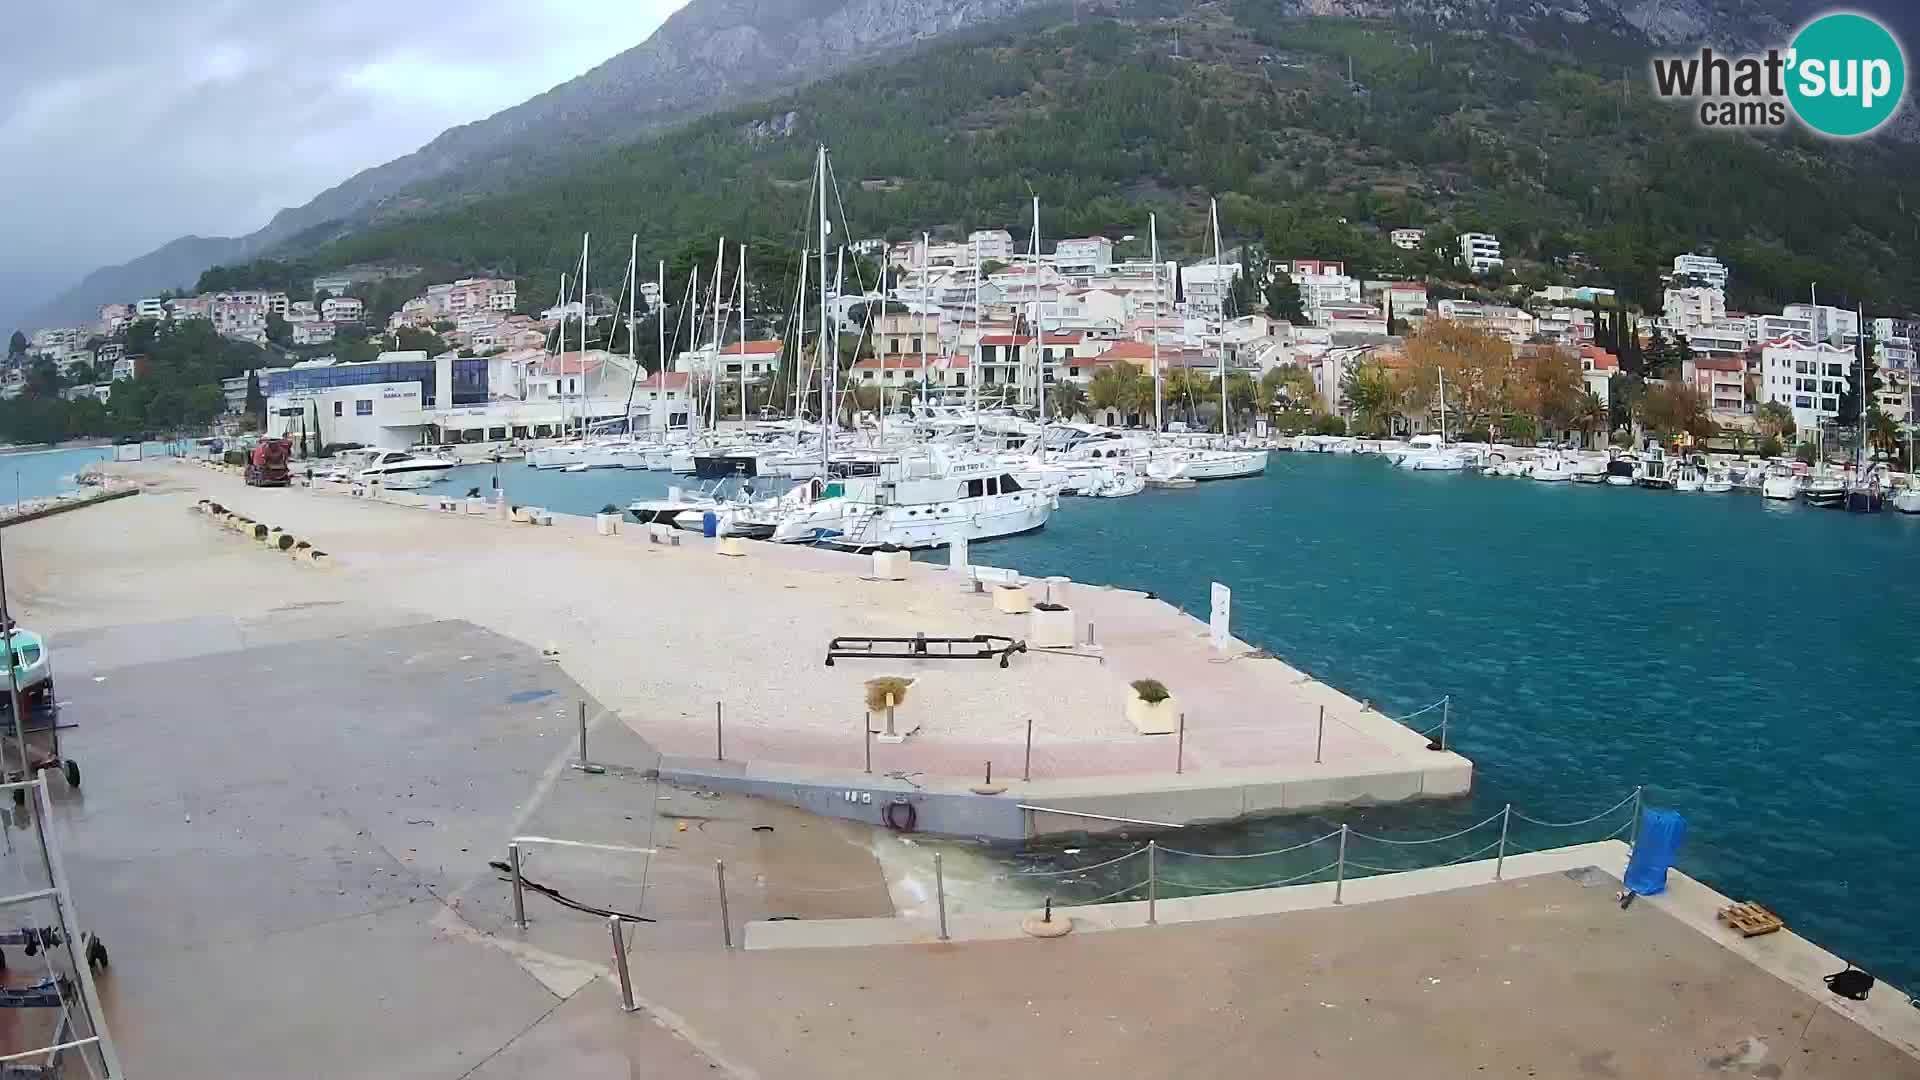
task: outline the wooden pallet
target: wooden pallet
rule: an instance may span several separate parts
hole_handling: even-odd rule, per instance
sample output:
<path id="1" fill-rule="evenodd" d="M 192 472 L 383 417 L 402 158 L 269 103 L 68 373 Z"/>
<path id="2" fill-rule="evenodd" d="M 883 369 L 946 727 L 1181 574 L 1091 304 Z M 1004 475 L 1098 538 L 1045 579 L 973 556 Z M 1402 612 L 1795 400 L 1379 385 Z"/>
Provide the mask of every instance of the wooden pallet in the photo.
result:
<path id="1" fill-rule="evenodd" d="M 1719 920 L 1748 938 L 1773 933 L 1784 928 L 1784 923 L 1779 917 L 1759 904 L 1751 902 L 1733 903 L 1716 914 Z"/>

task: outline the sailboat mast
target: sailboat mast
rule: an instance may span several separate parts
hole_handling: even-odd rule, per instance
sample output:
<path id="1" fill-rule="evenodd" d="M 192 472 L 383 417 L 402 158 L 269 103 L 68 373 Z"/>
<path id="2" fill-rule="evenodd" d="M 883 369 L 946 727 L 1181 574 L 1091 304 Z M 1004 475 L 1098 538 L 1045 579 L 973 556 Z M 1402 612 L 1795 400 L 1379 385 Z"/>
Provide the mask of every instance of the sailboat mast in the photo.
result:
<path id="1" fill-rule="evenodd" d="M 1218 367 L 1221 386 L 1221 418 L 1223 442 L 1230 432 L 1230 415 L 1228 409 L 1226 358 L 1224 336 L 1226 297 L 1224 293 L 1221 299 L 1221 330 L 1219 340 Z M 1221 246 L 1216 200 L 1210 199 L 1210 214 L 1214 253 L 1215 279 L 1216 288 L 1220 286 Z"/>
<path id="2" fill-rule="evenodd" d="M 1039 459 L 1045 462 L 1046 390 L 1046 365 L 1040 301 L 1041 253 L 1040 243 L 1039 202 L 1036 195 L 1032 200 L 1033 285 L 1032 331 L 1036 376 L 1036 393 L 1038 400 L 1038 422 L 1040 426 Z"/>
<path id="3" fill-rule="evenodd" d="M 557 334 L 557 343 L 552 365 L 555 376 L 553 395 L 558 402 L 558 420 L 554 430 L 555 437 L 564 437 L 566 430 L 566 402 L 563 394 L 564 384 L 561 379 L 560 370 L 563 366 L 563 358 L 565 351 L 565 309 L 569 302 L 569 276 L 563 272 L 560 276 L 560 282 L 557 300 L 560 313 Z"/>
<path id="4" fill-rule="evenodd" d="M 699 347 L 698 338 L 698 267 L 696 261 L 692 267 L 688 292 L 686 298 L 686 304 L 688 319 L 688 340 L 690 355 L 697 356 Z M 688 390 L 688 398 L 690 409 L 690 429 L 693 427 L 692 418 L 702 414 L 702 404 L 696 395 L 697 385 L 690 374 Z"/>
<path id="5" fill-rule="evenodd" d="M 822 425 L 821 444 L 822 480 L 829 479 L 833 424 L 832 407 L 832 383 L 837 360 L 830 352 L 829 329 L 832 321 L 828 318 L 826 260 L 830 227 L 827 198 L 827 149 L 820 143 L 817 153 L 817 180 L 820 246 L 817 265 L 820 314 L 819 360 L 820 364 Z"/>
<path id="6" fill-rule="evenodd" d="M 588 293 L 587 289 L 588 271 L 589 234 L 583 231 L 581 270 L 579 281 L 582 307 L 581 322 L 579 406 L 578 411 L 581 438 L 585 438 L 587 427 L 587 411 L 585 397 L 585 361 L 587 350 L 588 312 Z M 564 371 L 564 359 L 561 365 Z"/>
<path id="7" fill-rule="evenodd" d="M 924 318 L 929 299 L 929 278 L 927 260 L 930 239 L 930 235 L 923 232 L 920 263 L 921 302 L 919 310 L 916 314 L 915 326 L 919 331 L 920 354 L 919 361 L 919 385 L 920 397 L 923 405 L 926 399 L 927 367 L 927 336 L 925 331 Z M 886 273 L 883 267 L 882 274 Z"/>
<path id="8" fill-rule="evenodd" d="M 638 378 L 639 367 L 637 363 L 636 320 L 638 284 L 637 232 L 631 238 L 628 278 L 629 317 L 628 322 L 630 376 L 633 380 Z M 632 392 L 630 388 L 626 422 L 626 432 L 630 439 L 633 432 L 631 404 Z"/>
<path id="9" fill-rule="evenodd" d="M 742 243 L 738 246 L 739 276 L 738 294 L 740 339 L 739 348 L 739 376 L 738 385 L 740 400 L 740 420 L 744 428 L 747 419 L 746 362 L 746 343 L 747 339 L 746 316 L 746 245 Z"/>
<path id="10" fill-rule="evenodd" d="M 792 416 L 795 422 L 796 438 L 798 433 L 798 422 L 802 414 L 804 399 L 804 380 L 802 376 L 803 368 L 805 332 L 805 302 L 807 294 L 808 258 L 810 251 L 803 246 L 800 262 L 800 278 L 797 293 L 797 335 L 792 354 L 794 358 L 792 382 L 793 398 Z M 782 353 L 787 352 L 783 343 Z"/>
<path id="11" fill-rule="evenodd" d="M 1161 269 L 1157 241 L 1157 215 L 1150 213 L 1150 254 L 1154 267 L 1154 301 L 1152 311 L 1153 323 L 1150 332 L 1152 352 L 1152 375 L 1154 387 L 1154 429 L 1156 434 L 1165 431 L 1163 412 L 1163 382 L 1159 352 L 1160 307 L 1162 298 L 1161 289 Z"/>
<path id="12" fill-rule="evenodd" d="M 721 377 L 720 353 L 725 329 L 725 321 L 723 308 L 724 292 L 724 265 L 725 241 L 723 236 L 718 242 L 713 283 L 714 296 L 713 305 L 714 318 L 713 329 L 714 340 L 711 361 L 709 384 L 710 414 L 713 418 L 713 429 L 717 436 L 720 415 L 718 394 Z"/>

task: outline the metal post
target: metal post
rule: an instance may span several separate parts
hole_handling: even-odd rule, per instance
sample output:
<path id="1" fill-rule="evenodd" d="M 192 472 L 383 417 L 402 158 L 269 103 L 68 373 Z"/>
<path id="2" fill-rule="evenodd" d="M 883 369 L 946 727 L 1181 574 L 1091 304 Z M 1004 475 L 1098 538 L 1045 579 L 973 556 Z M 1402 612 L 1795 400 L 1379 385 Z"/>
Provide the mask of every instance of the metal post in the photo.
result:
<path id="1" fill-rule="evenodd" d="M 1496 864 L 1495 881 L 1503 880 L 1503 869 L 1511 817 L 1511 803 L 1504 807 L 1502 819 L 1502 831 L 1500 839 Z"/>
<path id="2" fill-rule="evenodd" d="M 1322 764 L 1322 756 L 1324 737 L 1325 705 L 1320 705 L 1319 712 L 1316 745 L 1316 751 L 1315 764 Z"/>
<path id="3" fill-rule="evenodd" d="M 716 860 L 716 875 L 724 944 L 727 949 L 732 949 L 730 917 L 726 886 L 725 867 L 723 860 Z"/>
<path id="4" fill-rule="evenodd" d="M 617 916 L 609 916 L 609 926 L 612 939 L 614 963 L 620 989 L 622 1010 L 628 1012 L 636 1011 L 633 995 L 627 956 L 627 951 L 622 928 L 622 920 Z"/>
<path id="5" fill-rule="evenodd" d="M 587 704 L 583 699 L 578 705 L 579 757 L 579 761 L 584 767 L 589 761 L 587 735 Z"/>
<path id="6" fill-rule="evenodd" d="M 17 659 L 14 649 L 14 629 L 7 597 L 3 545 L 0 545 L 0 651 L 3 655 L 8 677 L 9 704 L 13 723 L 13 733 L 20 764 L 19 780 L 32 779 L 33 774 L 25 738 L 25 723 L 22 699 L 19 690 Z M 5 773 L 4 767 L 0 767 L 0 775 Z M 57 729 L 57 717 L 54 722 Z"/>
<path id="7" fill-rule="evenodd" d="M 1091 647 L 1095 645 L 1094 623 L 1090 620 L 1087 625 L 1087 635 L 1086 642 L 1087 646 Z"/>
<path id="8" fill-rule="evenodd" d="M 1338 853 L 1336 865 L 1336 888 L 1333 903 L 1337 905 L 1343 904 L 1344 871 L 1349 829 L 1349 825 L 1343 824 L 1340 832 Z"/>
<path id="9" fill-rule="evenodd" d="M 948 929 L 942 855 L 936 852 L 934 856 L 934 868 L 936 880 L 936 892 L 939 921 L 939 940 L 944 941 L 950 940 Z"/>
<path id="10" fill-rule="evenodd" d="M 1025 752 L 1023 762 L 1023 781 L 1030 781 L 1032 733 L 1033 722 L 1030 714 L 1026 724 L 1026 731 Z"/>
<path id="11" fill-rule="evenodd" d="M 871 754 L 872 742 L 871 713 L 866 711 L 863 715 L 863 734 L 865 757 L 865 772 L 871 775 Z"/>
<path id="12" fill-rule="evenodd" d="M 716 760 L 724 760 L 723 724 L 722 703 L 716 700 Z"/>
<path id="13" fill-rule="evenodd" d="M 524 931 L 527 926 L 524 909 L 523 888 L 519 845 L 515 843 L 509 843 L 509 861 L 512 889 L 512 899 L 514 918 L 517 928 Z"/>
<path id="14" fill-rule="evenodd" d="M 1637 847 L 1637 841 L 1641 826 L 1644 804 L 1644 785 L 1635 787 L 1633 813 L 1629 835 L 1629 841 L 1630 847 Z"/>
<path id="15" fill-rule="evenodd" d="M 1181 711 L 1179 718 L 1176 747 L 1176 775 L 1183 774 L 1184 752 L 1185 713 Z"/>
<path id="16" fill-rule="evenodd" d="M 1157 924 L 1157 841 L 1150 840 L 1147 851 L 1148 873 L 1147 879 L 1148 895 L 1147 924 L 1152 925 Z"/>

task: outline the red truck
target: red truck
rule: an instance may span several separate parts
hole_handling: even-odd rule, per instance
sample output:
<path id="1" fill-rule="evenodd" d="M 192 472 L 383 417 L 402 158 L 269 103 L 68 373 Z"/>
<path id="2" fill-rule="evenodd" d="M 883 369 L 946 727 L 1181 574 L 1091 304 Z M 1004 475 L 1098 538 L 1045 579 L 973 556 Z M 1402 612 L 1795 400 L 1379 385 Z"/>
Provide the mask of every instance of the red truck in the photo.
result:
<path id="1" fill-rule="evenodd" d="M 255 444 L 249 455 L 245 473 L 245 483 L 249 486 L 265 487 L 272 486 L 287 486 L 290 481 L 290 470 L 288 465 L 291 455 L 291 442 L 285 439 L 262 439 Z"/>

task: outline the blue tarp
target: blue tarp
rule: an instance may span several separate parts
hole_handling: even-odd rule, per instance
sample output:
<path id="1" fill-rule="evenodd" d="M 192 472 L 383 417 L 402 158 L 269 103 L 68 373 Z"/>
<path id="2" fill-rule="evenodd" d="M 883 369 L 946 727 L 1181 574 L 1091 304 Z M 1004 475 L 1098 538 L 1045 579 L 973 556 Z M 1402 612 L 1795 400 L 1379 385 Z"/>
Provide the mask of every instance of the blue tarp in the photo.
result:
<path id="1" fill-rule="evenodd" d="M 1674 863 L 1685 836 L 1685 819 L 1676 811 L 1649 809 L 1644 812 L 1638 835 L 1625 875 L 1625 884 L 1628 890 L 1638 895 L 1657 895 L 1665 890 L 1667 873 Z"/>

